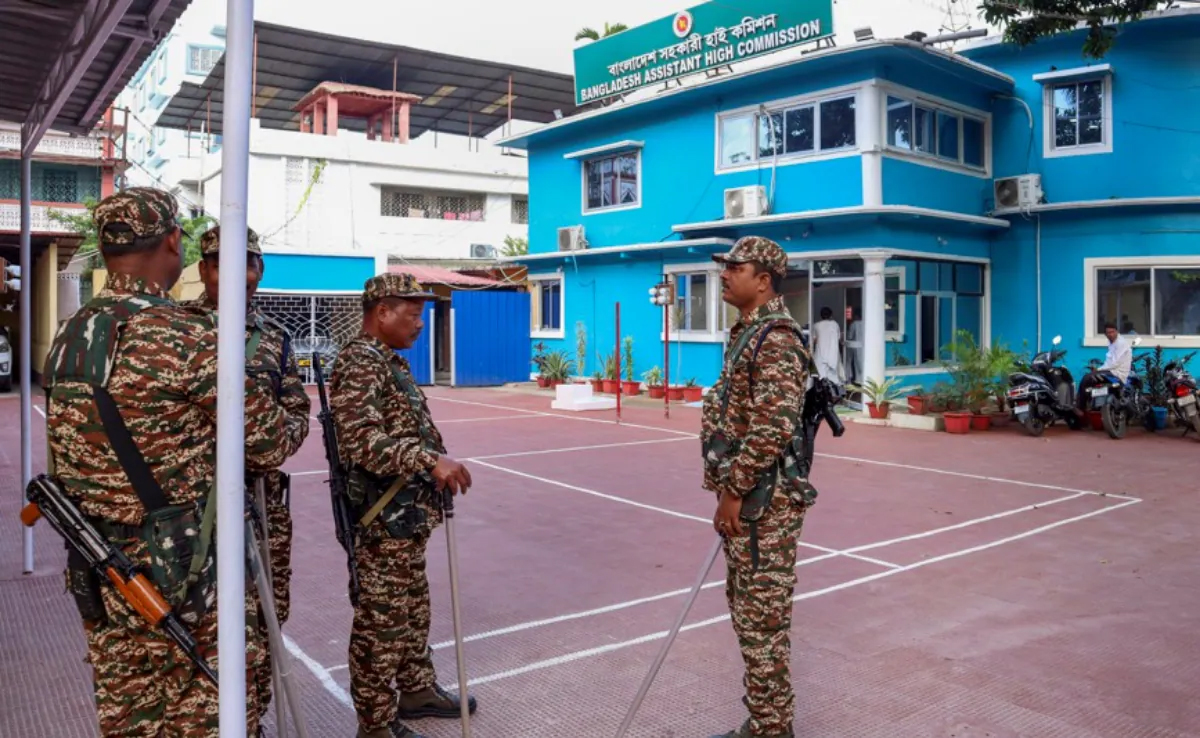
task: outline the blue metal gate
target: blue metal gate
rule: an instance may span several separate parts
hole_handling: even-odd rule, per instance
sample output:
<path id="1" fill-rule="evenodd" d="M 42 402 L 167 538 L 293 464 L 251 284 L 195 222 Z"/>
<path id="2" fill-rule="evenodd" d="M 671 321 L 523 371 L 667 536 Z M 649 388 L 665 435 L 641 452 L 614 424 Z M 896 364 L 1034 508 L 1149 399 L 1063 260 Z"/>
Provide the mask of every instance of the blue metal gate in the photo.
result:
<path id="1" fill-rule="evenodd" d="M 495 386 L 510 382 L 528 381 L 530 373 L 530 295 L 524 292 L 504 291 L 453 292 L 451 302 L 452 382 L 455 386 Z"/>
<path id="2" fill-rule="evenodd" d="M 425 326 L 414 345 L 410 349 L 398 350 L 396 353 L 408 361 L 413 377 L 418 385 L 426 386 L 434 384 L 434 351 L 435 341 L 434 302 L 428 301 L 425 306 L 423 319 Z"/>

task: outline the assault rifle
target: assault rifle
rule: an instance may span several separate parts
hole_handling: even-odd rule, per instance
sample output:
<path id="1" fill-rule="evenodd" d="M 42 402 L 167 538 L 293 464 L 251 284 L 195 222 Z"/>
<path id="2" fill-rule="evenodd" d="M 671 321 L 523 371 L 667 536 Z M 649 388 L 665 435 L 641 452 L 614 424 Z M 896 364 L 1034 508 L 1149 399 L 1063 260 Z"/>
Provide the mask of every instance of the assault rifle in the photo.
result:
<path id="1" fill-rule="evenodd" d="M 27 489 L 28 503 L 20 512 L 22 524 L 31 527 L 44 516 L 73 549 L 83 557 L 89 566 L 106 576 L 129 605 L 153 627 L 161 629 L 216 686 L 218 682 L 217 675 L 199 654 L 196 641 L 174 613 L 159 591 L 120 549 L 114 546 L 87 521 L 53 478 L 43 474 L 33 479 Z"/>
<path id="2" fill-rule="evenodd" d="M 355 556 L 355 525 L 350 509 L 347 494 L 347 478 L 341 463 L 337 441 L 336 430 L 327 399 L 319 354 L 313 351 L 313 366 L 316 378 L 321 409 L 318 415 L 318 419 L 321 425 L 326 457 L 330 467 L 329 483 L 336 538 L 346 553 L 350 582 L 350 599 L 354 607 L 358 605 L 360 587 Z"/>
<path id="3" fill-rule="evenodd" d="M 823 420 L 828 424 L 834 437 L 841 437 L 844 433 L 844 425 L 837 414 L 835 408 L 844 395 L 840 386 L 833 382 L 814 373 L 812 385 L 807 391 L 799 431 L 802 435 L 803 444 L 803 452 L 800 462 L 801 476 L 807 478 L 811 469 L 814 452 L 815 438 Z"/>

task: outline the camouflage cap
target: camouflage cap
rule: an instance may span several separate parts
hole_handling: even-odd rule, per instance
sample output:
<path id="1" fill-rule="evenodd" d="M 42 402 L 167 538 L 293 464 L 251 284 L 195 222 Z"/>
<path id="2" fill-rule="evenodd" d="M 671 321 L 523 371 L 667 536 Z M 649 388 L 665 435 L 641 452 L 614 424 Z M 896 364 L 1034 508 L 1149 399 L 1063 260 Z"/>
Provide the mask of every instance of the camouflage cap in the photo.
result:
<path id="1" fill-rule="evenodd" d="M 404 273 L 390 272 L 369 278 L 364 284 L 363 301 L 366 303 L 386 297 L 393 297 L 405 299 L 436 299 L 436 294 L 426 291 L 413 275 Z"/>
<path id="2" fill-rule="evenodd" d="M 786 252 L 774 241 L 765 237 L 753 236 L 747 236 L 736 241 L 729 253 L 713 255 L 712 259 L 719 263 L 738 263 L 757 262 L 762 264 L 767 270 L 786 277 L 788 260 Z"/>
<path id="3" fill-rule="evenodd" d="M 203 234 L 200 239 L 200 250 L 202 256 L 207 256 L 219 254 L 220 238 L 220 226 L 218 225 L 210 229 Z M 248 228 L 247 241 L 247 252 L 262 255 L 258 236 L 253 229 Z"/>
<path id="4" fill-rule="evenodd" d="M 178 211 L 177 201 L 170 193 L 158 189 L 135 187 L 118 192 L 97 203 L 92 216 L 102 245 L 131 245 L 136 238 L 160 236 L 171 232 L 177 225 L 176 215 Z"/>

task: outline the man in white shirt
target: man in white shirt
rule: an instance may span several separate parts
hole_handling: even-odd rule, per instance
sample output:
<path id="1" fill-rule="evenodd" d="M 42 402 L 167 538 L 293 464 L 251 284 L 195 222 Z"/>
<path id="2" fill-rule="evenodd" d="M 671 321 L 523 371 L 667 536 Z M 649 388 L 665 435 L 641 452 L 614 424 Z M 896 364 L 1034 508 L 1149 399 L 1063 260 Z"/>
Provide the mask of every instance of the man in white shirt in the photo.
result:
<path id="1" fill-rule="evenodd" d="M 840 374 L 841 354 L 842 343 L 840 327 L 832 318 L 832 310 L 828 307 L 823 307 L 820 312 L 821 320 L 812 327 L 813 358 L 819 374 L 822 378 L 829 379 L 839 384 L 843 381 Z"/>
<path id="2" fill-rule="evenodd" d="M 1086 389 L 1100 383 L 1100 374 L 1106 372 L 1110 373 L 1122 382 L 1126 381 L 1131 371 L 1132 365 L 1132 348 L 1129 342 L 1118 333 L 1115 323 L 1105 322 L 1104 331 L 1110 343 L 1106 355 L 1104 363 L 1094 371 L 1084 375 L 1081 379 L 1077 400 L 1078 409 L 1083 410 Z"/>

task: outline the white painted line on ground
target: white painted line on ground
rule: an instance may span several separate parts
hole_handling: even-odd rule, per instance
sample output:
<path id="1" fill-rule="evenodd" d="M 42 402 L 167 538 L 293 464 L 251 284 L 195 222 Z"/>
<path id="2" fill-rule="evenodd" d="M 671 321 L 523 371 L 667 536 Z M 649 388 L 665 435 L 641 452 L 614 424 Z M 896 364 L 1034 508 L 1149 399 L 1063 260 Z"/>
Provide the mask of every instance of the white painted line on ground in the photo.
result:
<path id="1" fill-rule="evenodd" d="M 455 399 L 431 395 L 427 399 L 445 402 L 497 409 L 536 415 L 586 422 L 598 423 L 640 429 L 650 430 L 696 438 L 698 438 L 698 434 L 672 429 L 617 421 L 585 417 L 560 413 L 531 410 L 509 406 Z"/>
<path id="2" fill-rule="evenodd" d="M 477 461 L 560 453 L 564 453 L 603 449 L 677 442 L 693 439 L 681 438 L 667 438 L 636 441 L 591 445 L 518 452 L 471 457 L 463 461 Z"/>
<path id="3" fill-rule="evenodd" d="M 323 666 L 306 653 L 288 636 L 284 634 L 283 638 L 285 646 L 291 654 L 301 661 L 320 682 L 325 689 L 336 699 L 346 707 L 353 707 L 351 697 L 333 678 Z"/>
<path id="4" fill-rule="evenodd" d="M 1140 501 L 1140 499 L 1132 496 L 1088 490 L 1077 489 L 1061 486 L 997 477 L 891 462 L 822 453 L 814 453 L 815 456 L 859 463 L 903 469 L 984 481 L 1016 485 L 1059 492 L 1067 492 L 1114 498 L 1129 501 Z"/>
<path id="5" fill-rule="evenodd" d="M 45 419 L 47 418 L 45 411 L 38 405 L 32 404 L 31 406 Z"/>
<path id="6" fill-rule="evenodd" d="M 1062 492 L 1081 493 L 1130 501 L 1141 499 L 1129 495 L 1101 492 L 1093 490 L 1085 490 L 1008 478 L 988 476 L 922 466 L 875 460 L 857 457 L 816 452 L 814 456 L 824 458 L 903 469 L 991 482 Z M 698 434 L 671 429 L 592 418 L 530 410 L 501 405 L 431 396 L 431 400 L 493 408 L 587 422 L 598 423 L 658 431 L 698 439 Z"/>
<path id="7" fill-rule="evenodd" d="M 299 476 L 322 475 L 320 474 L 328 475 L 330 471 L 326 470 L 309 470 L 311 471 L 288 472 L 289 476 L 295 477 Z"/>
<path id="8" fill-rule="evenodd" d="M 825 547 L 801 541 L 798 545 L 825 552 L 831 555 L 841 555 L 886 568 L 897 568 L 901 565 L 869 557 L 861 556 L 849 552 Z"/>
<path id="9" fill-rule="evenodd" d="M 538 419 L 545 416 L 529 415 L 494 416 L 487 417 L 459 418 L 448 419 L 436 421 L 437 426 L 450 423 L 465 423 L 491 421 L 523 420 L 532 419 Z"/>
<path id="10" fill-rule="evenodd" d="M 474 463 L 499 471 L 551 485 L 612 501 L 618 502 L 680 518 L 711 524 L 712 520 L 655 506 L 620 497 L 607 494 L 534 475 L 506 468 L 475 459 Z"/>
<path id="11" fill-rule="evenodd" d="M 977 546 L 927 559 L 911 564 L 869 575 L 818 590 L 802 593 L 793 597 L 793 602 L 814 598 L 844 590 L 933 564 L 985 550 L 1045 532 L 1072 523 L 1138 503 L 1140 500 L 1134 499 L 1049 524 L 1018 534 Z M 575 652 L 533 663 L 487 676 L 472 678 L 470 684 L 482 684 L 552 667 L 665 638 L 670 631 L 659 632 L 622 642 Z M 728 621 L 731 616 L 727 614 L 683 626 L 680 632 L 693 630 Z M 454 690 L 458 685 L 449 685 L 447 689 Z"/>

